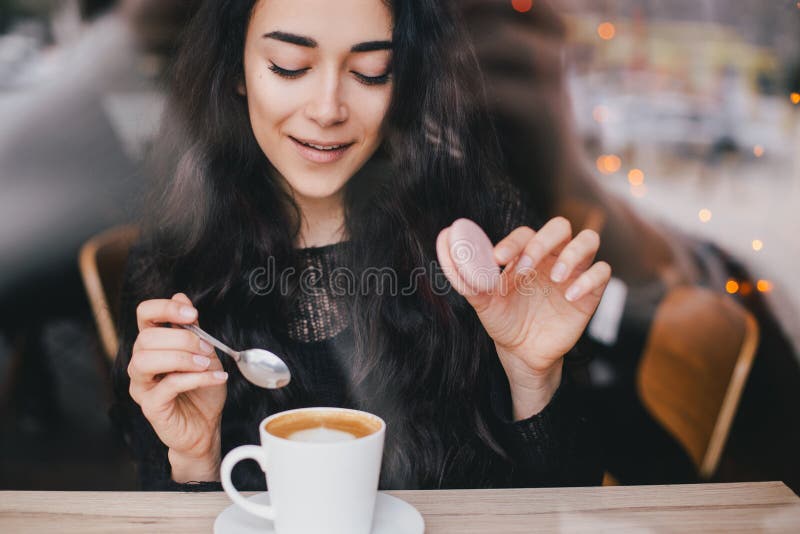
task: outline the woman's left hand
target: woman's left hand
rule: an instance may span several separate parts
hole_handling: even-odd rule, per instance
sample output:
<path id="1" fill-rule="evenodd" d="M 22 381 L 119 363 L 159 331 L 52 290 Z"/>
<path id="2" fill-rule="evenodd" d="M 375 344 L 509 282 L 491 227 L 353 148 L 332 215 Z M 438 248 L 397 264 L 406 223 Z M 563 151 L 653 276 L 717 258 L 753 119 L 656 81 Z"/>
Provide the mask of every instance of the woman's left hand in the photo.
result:
<path id="1" fill-rule="evenodd" d="M 494 247 L 494 258 L 498 265 L 505 266 L 495 290 L 477 293 L 459 274 L 452 257 L 448 237 L 449 227 L 441 231 L 437 239 L 437 254 L 443 270 L 451 284 L 473 307 L 487 332 L 494 341 L 498 354 L 509 380 L 516 419 L 528 417 L 540 411 L 551 399 L 560 382 L 563 357 L 576 343 L 598 305 L 611 275 L 611 267 L 604 261 L 593 263 L 600 242 L 598 234 L 591 230 L 583 230 L 573 240 L 570 222 L 561 216 L 547 222 L 538 232 L 528 227 L 518 227 Z"/>

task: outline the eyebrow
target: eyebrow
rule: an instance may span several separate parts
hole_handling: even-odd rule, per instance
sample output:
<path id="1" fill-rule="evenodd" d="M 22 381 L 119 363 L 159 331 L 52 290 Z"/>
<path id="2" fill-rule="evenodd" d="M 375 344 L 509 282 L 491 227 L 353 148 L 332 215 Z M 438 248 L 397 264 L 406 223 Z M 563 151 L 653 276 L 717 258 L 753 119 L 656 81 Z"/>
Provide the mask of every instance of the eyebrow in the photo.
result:
<path id="1" fill-rule="evenodd" d="M 280 31 L 273 31 L 263 35 L 262 38 L 270 38 L 296 45 L 311 48 L 315 48 L 319 45 L 315 40 L 309 37 L 289 33 Z M 392 41 L 369 41 L 353 45 L 350 50 L 352 52 L 367 52 L 379 50 L 390 50 L 392 47 Z"/>

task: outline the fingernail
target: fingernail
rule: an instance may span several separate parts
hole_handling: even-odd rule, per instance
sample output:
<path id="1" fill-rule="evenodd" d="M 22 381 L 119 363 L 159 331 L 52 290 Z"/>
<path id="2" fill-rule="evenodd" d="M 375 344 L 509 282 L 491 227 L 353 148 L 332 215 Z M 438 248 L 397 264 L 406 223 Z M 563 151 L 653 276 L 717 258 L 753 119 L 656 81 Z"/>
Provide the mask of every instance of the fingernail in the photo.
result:
<path id="1" fill-rule="evenodd" d="M 223 380 L 227 379 L 228 375 L 226 372 L 220 371 L 215 371 L 213 374 L 214 378 L 215 378 L 219 380 Z"/>
<path id="2" fill-rule="evenodd" d="M 191 307 L 187 306 L 181 306 L 179 311 L 180 315 L 188 319 L 193 319 L 195 318 L 197 314 L 197 310 Z"/>
<path id="3" fill-rule="evenodd" d="M 502 247 L 497 249 L 495 253 L 496 258 L 501 262 L 504 263 L 508 262 L 511 258 L 512 253 L 510 249 L 506 247 Z"/>
<path id="4" fill-rule="evenodd" d="M 209 344 L 203 340 L 200 340 L 199 345 L 202 352 L 208 353 L 212 353 L 213 349 L 213 347 Z"/>
<path id="5" fill-rule="evenodd" d="M 199 366 L 203 368 L 207 368 L 210 364 L 210 358 L 200 355 L 193 355 L 193 361 Z"/>
<path id="6" fill-rule="evenodd" d="M 579 286 L 573 285 L 566 290 L 565 296 L 566 300 L 571 302 L 577 299 L 581 290 Z"/>
<path id="7" fill-rule="evenodd" d="M 555 282 L 560 282 L 564 280 L 567 270 L 567 266 L 562 262 L 558 262 L 551 271 L 551 280 Z"/>
<path id="8" fill-rule="evenodd" d="M 520 272 L 524 270 L 529 270 L 533 265 L 533 259 L 527 255 L 523 255 L 517 263 L 516 272 Z"/>

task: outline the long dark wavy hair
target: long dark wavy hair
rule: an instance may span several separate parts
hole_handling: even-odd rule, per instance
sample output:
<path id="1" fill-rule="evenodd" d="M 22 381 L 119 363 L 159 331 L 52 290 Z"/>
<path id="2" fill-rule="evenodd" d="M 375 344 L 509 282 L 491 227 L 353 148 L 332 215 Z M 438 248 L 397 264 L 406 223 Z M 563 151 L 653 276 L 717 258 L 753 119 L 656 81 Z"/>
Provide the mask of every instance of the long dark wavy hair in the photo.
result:
<path id="1" fill-rule="evenodd" d="M 126 370 L 136 332 L 134 304 L 147 298 L 168 298 L 175 292 L 184 291 L 200 311 L 200 323 L 231 346 L 240 347 L 263 346 L 279 350 L 291 368 L 302 365 L 286 329 L 286 317 L 298 292 L 257 294 L 250 288 L 249 275 L 272 258 L 277 272 L 297 265 L 298 208 L 272 177 L 271 164 L 257 144 L 249 120 L 246 100 L 234 89 L 243 76 L 243 52 L 246 30 L 255 1 L 204 1 L 182 37 L 185 43 L 177 58 L 160 142 L 156 185 L 139 247 L 146 251 L 143 262 L 129 271 L 120 331 L 120 348 L 115 367 L 115 385 L 120 404 L 129 403 Z M 342 262 L 356 274 L 374 266 L 394 268 L 401 288 L 409 283 L 415 267 L 436 265 L 435 240 L 438 232 L 459 217 L 469 217 L 483 227 L 495 242 L 504 234 L 505 214 L 498 213 L 502 187 L 500 152 L 486 106 L 479 66 L 462 25 L 448 3 L 440 0 L 387 0 L 393 15 L 392 98 L 383 126 L 384 142 L 370 160 L 345 185 L 345 230 L 350 243 Z M 355 277 L 361 284 L 348 308 L 354 339 L 352 362 L 348 367 L 352 406 L 373 412 L 387 420 L 388 428 L 381 484 L 382 488 L 463 486 L 487 483 L 509 459 L 492 429 L 486 395 L 488 377 L 499 368 L 493 345 L 469 304 L 453 290 L 443 294 L 433 291 L 429 280 L 435 273 L 427 271 L 411 295 L 380 290 L 378 279 Z M 223 437 L 238 435 L 225 423 L 248 413 L 255 422 L 271 412 L 313 404 L 313 395 L 299 375 L 283 390 L 265 391 L 249 385 L 226 357 L 223 363 L 229 373 L 227 401 L 223 415 Z M 255 437 L 255 429 L 239 429 L 244 440 Z"/>

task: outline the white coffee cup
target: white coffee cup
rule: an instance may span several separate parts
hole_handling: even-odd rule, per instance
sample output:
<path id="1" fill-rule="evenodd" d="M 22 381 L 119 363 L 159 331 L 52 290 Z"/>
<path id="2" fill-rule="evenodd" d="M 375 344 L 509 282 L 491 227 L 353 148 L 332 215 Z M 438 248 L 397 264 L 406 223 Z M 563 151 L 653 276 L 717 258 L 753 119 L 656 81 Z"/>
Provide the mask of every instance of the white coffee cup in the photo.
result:
<path id="1" fill-rule="evenodd" d="M 316 407 L 284 411 L 265 418 L 259 425 L 261 445 L 244 445 L 231 450 L 221 463 L 222 486 L 230 498 L 243 509 L 257 516 L 272 520 L 277 534 L 327 533 L 332 534 L 370 534 L 380 473 L 386 425 L 382 419 L 366 412 L 339 408 Z M 270 506 L 253 503 L 242 496 L 231 482 L 231 473 L 234 466 L 243 459 L 255 459 L 265 473 L 270 497 Z"/>

